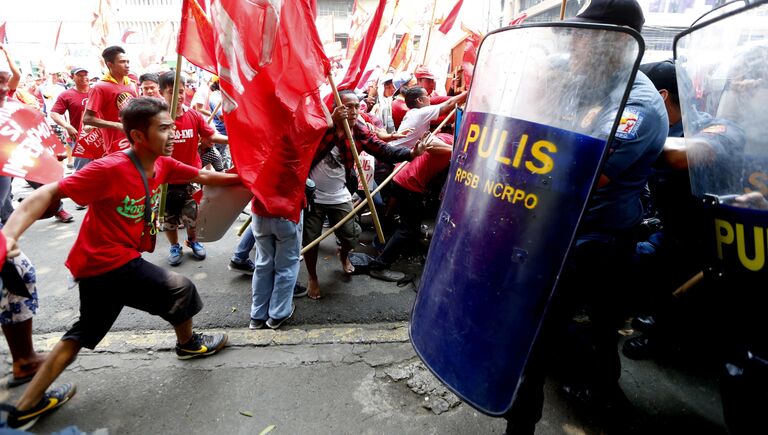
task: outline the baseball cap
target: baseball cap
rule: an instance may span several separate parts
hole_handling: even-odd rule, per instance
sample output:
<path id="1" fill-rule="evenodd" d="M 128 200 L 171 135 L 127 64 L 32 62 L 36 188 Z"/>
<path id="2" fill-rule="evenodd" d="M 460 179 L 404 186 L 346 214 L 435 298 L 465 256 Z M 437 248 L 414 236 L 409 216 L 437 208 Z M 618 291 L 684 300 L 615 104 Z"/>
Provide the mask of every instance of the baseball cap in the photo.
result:
<path id="1" fill-rule="evenodd" d="M 79 73 L 80 72 L 87 72 L 89 71 L 85 68 L 80 67 L 76 67 L 71 70 L 71 75 L 73 75 L 73 76 Z"/>
<path id="2" fill-rule="evenodd" d="M 427 67 L 423 66 L 418 66 L 414 72 L 414 76 L 418 79 L 429 79 L 433 80 L 437 79 L 435 77 Z"/>
<path id="3" fill-rule="evenodd" d="M 627 26 L 641 33 L 645 21 L 642 9 L 636 0 L 588 0 L 576 16 L 567 20 L 569 22 L 583 22 L 609 24 Z"/>
<path id="4" fill-rule="evenodd" d="M 393 84 L 396 90 L 398 90 L 405 84 L 406 84 L 412 80 L 413 76 L 408 72 L 402 72 L 397 75 L 397 77 L 393 80 Z"/>
<path id="5" fill-rule="evenodd" d="M 652 81 L 657 90 L 665 89 L 674 94 L 678 94 L 677 86 L 677 82 L 675 70 L 675 66 L 672 60 L 668 60 L 664 61 L 644 64 L 638 68 Z"/>

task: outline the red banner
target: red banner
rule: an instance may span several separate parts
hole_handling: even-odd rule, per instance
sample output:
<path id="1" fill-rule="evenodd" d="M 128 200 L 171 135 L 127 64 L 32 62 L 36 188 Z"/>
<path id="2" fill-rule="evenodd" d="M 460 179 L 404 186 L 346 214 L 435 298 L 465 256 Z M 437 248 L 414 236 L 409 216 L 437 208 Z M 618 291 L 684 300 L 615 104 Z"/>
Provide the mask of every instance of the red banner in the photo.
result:
<path id="1" fill-rule="evenodd" d="M 79 132 L 79 136 L 72 153 L 73 157 L 78 157 L 90 159 L 97 159 L 102 157 L 105 152 L 104 140 L 100 128 L 92 128 L 89 132 L 83 129 Z"/>
<path id="2" fill-rule="evenodd" d="M 0 109 L 0 171 L 4 175 L 21 178 L 45 184 L 62 180 L 64 171 L 59 159 L 67 154 L 65 149 L 58 137 L 48 124 L 40 112 L 22 104 L 9 100 Z"/>
<path id="3" fill-rule="evenodd" d="M 185 0 L 178 49 L 188 60 L 219 75 L 224 100 L 222 105 L 232 155 L 238 173 L 254 195 L 253 208 L 261 216 L 287 218 L 297 223 L 302 207 L 306 180 L 314 153 L 327 127 L 327 113 L 320 102 L 319 89 L 330 70 L 330 63 L 326 57 L 315 25 L 312 0 L 297 0 L 278 2 L 263 0 L 223 0 L 213 3 L 207 15 L 194 0 Z M 208 64 L 214 54 L 212 69 Z M 275 4 L 281 5 L 280 10 L 273 8 Z M 189 35 L 200 35 L 198 40 Z"/>

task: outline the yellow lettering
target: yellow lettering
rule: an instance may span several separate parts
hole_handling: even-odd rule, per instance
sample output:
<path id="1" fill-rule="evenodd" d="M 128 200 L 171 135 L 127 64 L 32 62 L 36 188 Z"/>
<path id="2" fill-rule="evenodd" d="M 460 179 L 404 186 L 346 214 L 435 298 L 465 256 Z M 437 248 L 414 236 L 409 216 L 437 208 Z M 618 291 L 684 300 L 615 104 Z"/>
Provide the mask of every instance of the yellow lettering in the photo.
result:
<path id="1" fill-rule="evenodd" d="M 471 182 L 471 187 L 473 188 L 477 188 L 479 181 L 479 176 L 477 175 L 473 175 Z"/>
<path id="2" fill-rule="evenodd" d="M 524 198 L 526 194 L 525 193 L 524 191 L 518 189 L 515 193 L 513 198 L 512 203 L 515 203 L 520 200 Z"/>
<path id="3" fill-rule="evenodd" d="M 764 229 L 760 227 L 753 227 L 754 237 L 755 242 L 754 247 L 755 253 L 754 258 L 748 258 L 746 252 L 746 241 L 744 235 L 744 224 L 736 223 L 736 232 L 737 248 L 739 259 L 746 268 L 753 271 L 758 271 L 762 269 L 765 263 Z M 719 247 L 718 245 L 718 254 L 720 255 Z"/>
<path id="4" fill-rule="evenodd" d="M 715 219 L 716 239 L 716 244 L 717 248 L 718 258 L 722 260 L 724 258 L 723 253 L 723 244 L 732 244 L 734 240 L 734 235 L 733 228 L 729 222 L 719 219 Z"/>
<path id="5" fill-rule="evenodd" d="M 467 153 L 468 146 L 470 143 L 474 143 L 478 138 L 480 134 L 480 130 L 478 124 L 472 124 L 470 125 L 469 129 L 463 150 L 463 152 Z"/>
<path id="6" fill-rule="evenodd" d="M 493 195 L 498 198 L 501 197 L 504 189 L 504 185 L 501 183 L 496 183 L 494 186 L 493 191 Z"/>
<path id="7" fill-rule="evenodd" d="M 525 208 L 532 209 L 536 207 L 538 200 L 537 196 L 534 194 L 528 194 L 525 199 L 524 204 Z"/>
<path id="8" fill-rule="evenodd" d="M 480 157 L 484 158 L 488 158 L 490 155 L 497 137 L 499 129 L 493 129 L 490 141 L 487 144 L 487 148 L 483 146 L 485 145 L 486 129 L 484 128 L 478 153 Z"/>
<path id="9" fill-rule="evenodd" d="M 492 194 L 492 192 L 494 185 L 490 181 L 486 180 L 483 191 L 488 194 Z"/>
<path id="10" fill-rule="evenodd" d="M 527 142 L 528 138 L 528 134 L 523 134 L 518 145 L 512 165 L 514 168 L 519 168 L 525 149 Z"/>
<path id="11" fill-rule="evenodd" d="M 506 185 L 504 189 L 503 193 L 501 197 L 502 200 L 506 200 L 510 202 L 512 202 L 511 196 L 512 194 L 515 190 L 512 186 Z"/>
<path id="12" fill-rule="evenodd" d="M 541 166 L 536 166 L 533 162 L 527 161 L 525 165 L 528 170 L 535 174 L 545 174 L 549 172 L 553 169 L 554 163 L 553 158 L 542 151 L 542 147 L 551 153 L 557 152 L 557 146 L 551 142 L 542 140 L 533 144 L 531 151 L 532 156 L 542 164 Z"/>
<path id="13" fill-rule="evenodd" d="M 511 162 L 510 158 L 501 156 L 508 134 L 506 130 L 502 130 L 502 133 L 496 149 L 495 159 L 496 161 L 506 165 L 509 165 Z"/>
<path id="14" fill-rule="evenodd" d="M 464 170 L 460 168 L 458 168 L 456 172 L 456 174 L 455 181 L 460 182 L 461 182 L 461 177 Z"/>
<path id="15" fill-rule="evenodd" d="M 768 182 L 768 174 L 761 172 L 756 172 L 751 174 L 748 178 L 749 183 L 757 189 L 758 191 L 764 195 L 768 195 L 768 184 L 765 183 Z M 748 188 L 744 190 L 748 193 L 754 191 Z"/>

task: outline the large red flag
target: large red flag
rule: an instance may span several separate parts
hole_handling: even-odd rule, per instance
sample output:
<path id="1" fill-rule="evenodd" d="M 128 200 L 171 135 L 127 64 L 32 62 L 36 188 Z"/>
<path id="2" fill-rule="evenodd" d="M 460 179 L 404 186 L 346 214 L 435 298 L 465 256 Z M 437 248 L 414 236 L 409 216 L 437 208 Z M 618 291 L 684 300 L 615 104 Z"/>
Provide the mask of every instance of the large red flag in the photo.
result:
<path id="1" fill-rule="evenodd" d="M 178 49 L 188 60 L 219 75 L 222 90 L 224 116 L 232 154 L 238 173 L 254 195 L 253 208 L 260 216 L 281 217 L 297 222 L 301 212 L 306 180 L 314 153 L 328 126 L 327 112 L 320 101 L 319 88 L 331 69 L 314 23 L 312 0 L 277 1 L 273 0 L 222 0 L 214 3 L 206 15 L 195 0 L 185 0 L 183 17 L 194 17 L 182 20 Z M 211 53 L 215 55 L 213 69 L 206 65 Z M 199 39 L 189 38 L 198 34 Z"/>
<path id="2" fill-rule="evenodd" d="M 45 184 L 57 181 L 63 178 L 63 167 L 58 159 L 66 156 L 64 146 L 43 117 L 40 112 L 26 105 L 8 99 L 0 110 L 0 172 L 4 175 L 23 178 Z"/>
<path id="3" fill-rule="evenodd" d="M 4 23 L 0 24 L 0 43 L 6 43 L 6 22 L 2 22 Z"/>
<path id="4" fill-rule="evenodd" d="M 447 34 L 453 26 L 457 18 L 463 3 L 463 0 L 458 0 L 456 4 L 453 7 L 450 12 L 437 30 L 444 34 Z"/>

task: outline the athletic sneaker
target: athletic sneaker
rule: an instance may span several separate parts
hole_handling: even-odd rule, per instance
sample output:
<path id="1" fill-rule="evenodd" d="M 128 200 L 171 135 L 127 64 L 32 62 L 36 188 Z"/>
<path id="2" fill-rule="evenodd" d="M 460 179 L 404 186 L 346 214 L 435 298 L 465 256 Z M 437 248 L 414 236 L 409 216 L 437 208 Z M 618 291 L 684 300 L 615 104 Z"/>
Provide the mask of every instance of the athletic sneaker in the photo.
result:
<path id="1" fill-rule="evenodd" d="M 172 266 L 177 266 L 181 263 L 183 258 L 182 255 L 182 250 L 181 246 L 177 243 L 170 246 L 169 251 L 169 256 L 167 257 L 168 263 Z"/>
<path id="2" fill-rule="evenodd" d="M 206 258 L 206 251 L 200 242 L 196 241 L 191 242 L 187 239 L 186 244 L 187 246 L 192 249 L 193 256 L 197 259 L 201 260 Z"/>
<path id="3" fill-rule="evenodd" d="M 244 274 L 253 275 L 255 268 L 254 263 L 249 258 L 244 262 L 239 262 L 232 260 L 229 262 L 228 269 L 232 271 L 236 271 Z"/>
<path id="4" fill-rule="evenodd" d="M 184 345 L 176 344 L 176 354 L 179 359 L 188 359 L 212 355 L 220 351 L 227 344 L 228 338 L 226 333 L 205 334 L 199 333 L 193 333 L 192 338 Z"/>
<path id="5" fill-rule="evenodd" d="M 308 288 L 297 283 L 296 284 L 293 291 L 293 298 L 298 298 L 306 296 L 308 293 Z"/>
<path id="6" fill-rule="evenodd" d="M 26 430 L 32 427 L 40 417 L 51 412 L 69 401 L 76 394 L 76 385 L 69 383 L 61 385 L 46 392 L 40 402 L 31 409 L 23 411 L 16 410 L 9 413 L 7 424 L 12 428 L 20 430 Z"/>
<path id="7" fill-rule="evenodd" d="M 269 318 L 266 322 L 266 326 L 270 328 L 271 329 L 277 329 L 287 320 L 291 318 L 295 311 L 295 305 L 293 305 L 291 311 L 289 315 L 281 319 L 277 319 Z"/>
<path id="8" fill-rule="evenodd" d="M 254 330 L 258 330 L 264 328 L 266 322 L 262 320 L 252 319 L 250 319 L 249 325 L 249 329 Z"/>
<path id="9" fill-rule="evenodd" d="M 55 213 L 54 216 L 58 221 L 64 223 L 68 223 L 73 222 L 74 218 L 72 215 L 62 208 Z"/>

